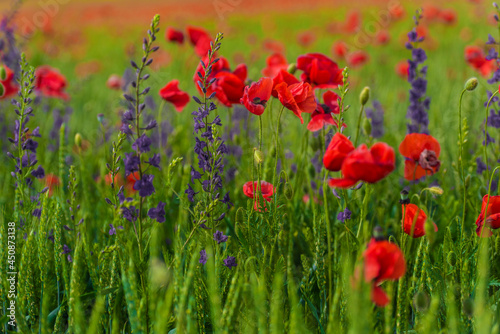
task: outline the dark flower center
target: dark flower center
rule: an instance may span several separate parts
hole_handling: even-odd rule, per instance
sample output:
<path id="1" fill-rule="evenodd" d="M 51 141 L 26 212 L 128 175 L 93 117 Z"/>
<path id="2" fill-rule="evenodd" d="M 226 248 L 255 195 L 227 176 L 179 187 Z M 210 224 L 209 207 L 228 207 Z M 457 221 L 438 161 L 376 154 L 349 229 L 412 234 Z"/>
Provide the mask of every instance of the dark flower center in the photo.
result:
<path id="1" fill-rule="evenodd" d="M 259 97 L 255 97 L 252 102 L 253 102 L 253 104 L 261 105 L 265 107 L 267 102 L 267 100 L 260 100 L 260 98 Z"/>
<path id="2" fill-rule="evenodd" d="M 437 157 L 435 152 L 425 149 L 421 154 L 418 161 L 419 164 L 423 169 L 428 170 L 435 171 L 439 171 L 440 165 L 441 164 Z"/>

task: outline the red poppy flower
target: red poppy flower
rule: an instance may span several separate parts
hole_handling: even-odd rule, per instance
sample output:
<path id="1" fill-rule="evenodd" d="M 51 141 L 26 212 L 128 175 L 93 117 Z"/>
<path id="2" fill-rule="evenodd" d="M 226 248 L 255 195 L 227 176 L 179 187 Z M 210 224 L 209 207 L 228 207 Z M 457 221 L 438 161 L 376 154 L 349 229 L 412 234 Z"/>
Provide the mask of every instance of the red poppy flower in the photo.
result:
<path id="1" fill-rule="evenodd" d="M 242 64 L 237 67 L 233 73 L 229 72 L 222 71 L 215 75 L 216 81 L 213 83 L 212 88 L 216 93 L 216 96 L 220 102 L 226 106 L 231 107 L 232 104 L 239 104 L 244 92 L 245 86 L 245 82 L 247 75 L 247 70 L 246 65 Z"/>
<path id="2" fill-rule="evenodd" d="M 390 40 L 390 35 L 388 31 L 386 30 L 380 30 L 376 35 L 376 40 L 377 44 L 382 45 L 387 44 Z"/>
<path id="3" fill-rule="evenodd" d="M 352 152 L 355 148 L 351 141 L 344 135 L 339 132 L 337 132 L 331 140 L 323 158 L 323 164 L 327 170 L 334 171 L 340 171 L 343 163 L 348 154 Z"/>
<path id="4" fill-rule="evenodd" d="M 6 72 L 6 79 L 2 81 L 1 79 L 0 82 L 3 85 L 4 89 L 4 93 L 0 98 L 1 99 L 5 99 L 10 97 L 14 95 L 18 92 L 18 87 L 15 81 L 14 74 L 14 73 L 11 69 L 4 65 L 3 66 Z"/>
<path id="5" fill-rule="evenodd" d="M 476 70 L 484 77 L 488 77 L 496 68 L 495 60 L 487 60 L 483 51 L 480 47 L 474 46 L 467 46 L 465 49 L 465 58 L 467 63 Z"/>
<path id="6" fill-rule="evenodd" d="M 53 193 L 54 189 L 60 185 L 60 181 L 58 177 L 56 175 L 52 174 L 47 174 L 45 177 L 45 186 L 49 188 L 49 195 L 50 197 Z"/>
<path id="7" fill-rule="evenodd" d="M 288 67 L 288 63 L 286 59 L 282 54 L 278 53 L 273 53 L 275 54 L 270 55 L 266 60 L 267 67 L 262 70 L 262 73 L 264 76 L 273 78 L 282 70 L 286 71 Z"/>
<path id="8" fill-rule="evenodd" d="M 252 199 L 255 199 L 254 203 L 254 207 L 256 211 L 260 211 L 258 205 L 258 197 L 255 192 L 258 188 L 258 181 L 248 181 L 243 186 L 243 191 L 246 196 Z M 261 181 L 260 185 L 260 189 L 262 193 L 262 197 L 268 202 L 271 202 L 274 193 L 274 189 L 273 185 L 265 181 Z M 265 206 L 265 202 L 263 205 Z"/>
<path id="9" fill-rule="evenodd" d="M 399 77 L 400 76 L 402 78 L 407 79 L 409 74 L 409 64 L 407 60 L 403 60 L 396 64 L 395 70 Z"/>
<path id="10" fill-rule="evenodd" d="M 477 228 L 476 231 L 477 235 L 481 237 L 488 237 L 492 235 L 491 229 L 496 229 L 500 228 L 500 196 L 490 196 L 488 202 L 488 195 L 483 196 L 481 211 L 476 221 Z M 486 211 L 485 209 L 488 204 L 488 208 Z"/>
<path id="11" fill-rule="evenodd" d="M 365 64 L 369 59 L 369 57 L 367 53 L 363 51 L 355 51 L 351 53 L 350 53 L 347 59 L 348 65 L 354 68 L 359 67 Z"/>
<path id="12" fill-rule="evenodd" d="M 210 43 L 212 39 L 210 35 L 207 31 L 202 28 L 189 26 L 187 27 L 187 31 L 191 44 L 195 47 L 195 51 L 199 57 L 205 57 L 210 49 Z"/>
<path id="13" fill-rule="evenodd" d="M 310 31 L 306 31 L 299 34 L 298 34 L 297 38 L 298 44 L 302 46 L 303 47 L 307 47 L 311 45 L 316 39 L 316 37 L 314 33 Z"/>
<path id="14" fill-rule="evenodd" d="M 263 48 L 266 50 L 270 52 L 279 53 L 284 53 L 285 49 L 284 45 L 280 42 L 275 40 L 267 39 L 263 42 Z"/>
<path id="15" fill-rule="evenodd" d="M 278 98 L 278 93 L 276 90 L 276 86 L 281 83 L 285 83 L 286 85 L 290 85 L 295 84 L 300 82 L 297 78 L 286 70 L 282 68 L 278 73 L 273 79 L 273 85 L 272 96 L 276 98 Z"/>
<path id="16" fill-rule="evenodd" d="M 431 4 L 427 4 L 429 5 L 424 6 L 422 13 L 423 18 L 428 21 L 432 21 L 437 19 L 440 15 L 440 8 L 437 7 Z"/>
<path id="17" fill-rule="evenodd" d="M 440 12 L 439 17 L 441 20 L 442 21 L 446 24 L 452 25 L 453 24 L 456 22 L 456 16 L 457 16 L 455 11 L 451 9 L 445 9 Z"/>
<path id="18" fill-rule="evenodd" d="M 402 207 L 404 220 L 402 222 L 402 226 L 405 233 L 415 238 L 419 238 L 425 235 L 424 225 L 427 219 L 427 217 L 424 211 L 420 209 L 417 205 L 413 204 L 403 204 Z M 435 223 L 433 223 L 436 233 L 438 229 Z M 411 231 L 413 227 L 413 232 Z"/>
<path id="19" fill-rule="evenodd" d="M 338 127 L 337 121 L 333 118 L 332 114 L 339 114 L 340 111 L 338 102 L 339 96 L 335 92 L 331 91 L 326 91 L 323 95 L 324 104 L 318 104 L 316 109 L 311 116 L 311 119 L 307 127 L 308 130 L 314 132 L 319 130 L 328 125 L 333 125 Z"/>
<path id="20" fill-rule="evenodd" d="M 405 165 L 404 176 L 406 180 L 417 180 L 425 176 L 434 174 L 439 171 L 440 165 L 440 161 L 438 160 L 440 153 L 440 145 L 438 141 L 431 136 L 426 134 L 413 133 L 407 135 L 400 145 L 399 148 L 399 152 L 406 158 Z"/>
<path id="21" fill-rule="evenodd" d="M 114 90 L 118 90 L 122 87 L 123 83 L 123 81 L 121 77 L 115 74 L 112 74 L 108 79 L 106 83 L 107 87 Z"/>
<path id="22" fill-rule="evenodd" d="M 255 82 L 250 85 L 245 87 L 243 96 L 240 101 L 241 104 L 245 105 L 248 111 L 258 116 L 262 115 L 265 109 L 267 101 L 270 99 L 273 84 L 272 79 L 268 78 L 262 78 L 257 82 Z"/>
<path id="23" fill-rule="evenodd" d="M 374 144 L 368 151 L 367 145 L 363 144 L 347 155 L 342 164 L 341 170 L 344 178 L 336 179 L 330 179 L 328 184 L 332 187 L 348 188 L 354 185 L 359 181 L 363 181 L 369 183 L 376 183 L 385 177 L 393 171 L 395 167 L 395 154 L 393 148 L 382 142 Z"/>
<path id="24" fill-rule="evenodd" d="M 322 54 L 318 53 L 310 53 L 298 57 L 297 62 L 297 68 L 304 72 L 301 76 L 302 81 L 308 82 L 315 88 L 336 88 L 337 86 L 342 84 L 342 71 L 334 61 Z"/>
<path id="25" fill-rule="evenodd" d="M 123 184 L 124 186 L 124 180 L 121 174 L 119 174 L 119 173 L 115 175 L 114 182 L 114 186 L 118 188 L 120 188 Z M 109 173 L 104 176 L 104 181 L 106 185 L 111 185 L 112 177 L 111 178 L 111 173 Z M 97 184 L 98 183 L 102 182 L 102 179 L 99 175 L 95 180 Z"/>
<path id="26" fill-rule="evenodd" d="M 183 44 L 184 40 L 184 35 L 182 32 L 171 27 L 169 27 L 166 31 L 165 36 L 166 40 L 170 42 L 178 43 L 179 44 Z"/>
<path id="27" fill-rule="evenodd" d="M 342 41 L 337 41 L 332 47 L 332 52 L 336 57 L 340 58 L 344 58 L 346 55 L 348 51 L 348 48 L 346 44 Z"/>
<path id="28" fill-rule="evenodd" d="M 62 98 L 63 99 L 68 100 L 69 96 L 64 90 L 67 85 L 67 82 L 65 78 L 58 70 L 54 69 L 49 66 L 44 65 L 36 69 L 35 74 L 36 78 L 35 83 L 35 89 L 45 96 L 50 97 Z"/>
<path id="29" fill-rule="evenodd" d="M 301 115 L 302 112 L 309 113 L 313 113 L 316 109 L 317 104 L 314 95 L 313 89 L 309 84 L 304 82 L 300 82 L 289 86 L 285 83 L 278 84 L 275 88 L 278 93 L 278 97 L 283 106 L 290 110 L 300 119 L 303 125 L 303 119 Z"/>
<path id="30" fill-rule="evenodd" d="M 171 82 L 167 83 L 165 87 L 164 87 L 159 91 L 159 95 L 160 95 L 162 99 L 173 104 L 177 112 L 181 112 L 184 108 L 189 102 L 190 98 L 189 94 L 178 89 L 179 80 L 172 80 Z"/>
<path id="31" fill-rule="evenodd" d="M 401 19 L 403 16 L 404 18 L 405 12 L 404 7 L 402 6 L 400 2 L 394 2 L 394 3 L 389 5 L 388 9 L 390 14 L 393 19 Z"/>
<path id="32" fill-rule="evenodd" d="M 361 16 L 359 12 L 357 11 L 353 11 L 348 14 L 348 15 L 344 24 L 343 29 L 346 33 L 353 33 L 357 32 L 360 28 L 361 22 Z"/>
<path id="33" fill-rule="evenodd" d="M 385 306 L 389 301 L 388 297 L 384 291 L 379 286 L 384 280 L 396 280 L 400 278 L 405 274 L 406 266 L 404 255 L 397 245 L 384 240 L 380 241 L 373 239 L 369 242 L 366 250 L 363 254 L 364 258 L 364 271 L 365 281 L 372 283 L 372 299 L 375 304 L 379 306 Z"/>
<path id="34" fill-rule="evenodd" d="M 126 178 L 126 182 L 125 187 L 128 193 L 131 194 L 136 192 L 136 190 L 134 188 L 136 181 L 140 179 L 140 175 L 139 172 L 132 172 L 134 173 L 130 173 Z"/>
<path id="35" fill-rule="evenodd" d="M 212 80 L 218 73 L 225 71 L 230 71 L 230 67 L 229 63 L 225 57 L 219 57 L 219 59 L 212 67 L 212 71 L 208 77 L 208 81 Z M 198 71 L 202 77 L 205 75 L 205 71 L 202 66 L 201 61 L 198 65 L 193 77 L 193 80 L 201 96 L 203 93 L 201 89 L 197 83 L 200 79 L 198 75 Z M 213 91 L 212 87 L 208 87 L 207 92 L 207 96 L 211 95 Z M 208 57 L 204 57 L 203 61 L 206 65 L 208 62 Z"/>

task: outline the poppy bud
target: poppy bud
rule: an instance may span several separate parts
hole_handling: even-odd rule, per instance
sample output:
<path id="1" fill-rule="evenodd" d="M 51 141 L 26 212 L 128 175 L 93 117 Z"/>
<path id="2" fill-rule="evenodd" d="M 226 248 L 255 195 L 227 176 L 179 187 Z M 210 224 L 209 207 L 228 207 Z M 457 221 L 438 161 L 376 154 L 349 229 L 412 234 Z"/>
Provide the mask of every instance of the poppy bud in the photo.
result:
<path id="1" fill-rule="evenodd" d="M 414 296 L 413 302 L 415 307 L 417 311 L 421 312 L 426 311 L 429 305 L 429 297 L 425 291 L 418 291 Z"/>
<path id="2" fill-rule="evenodd" d="M 101 113 L 97 115 L 97 118 L 100 123 L 103 123 L 104 119 L 104 114 Z"/>
<path id="3" fill-rule="evenodd" d="M 449 253 L 447 257 L 447 261 L 450 266 L 454 267 L 456 264 L 457 259 L 456 255 L 453 251 Z"/>
<path id="4" fill-rule="evenodd" d="M 442 195 L 444 192 L 442 188 L 438 187 L 431 187 L 427 189 L 433 194 L 436 195 Z"/>
<path id="5" fill-rule="evenodd" d="M 473 315 L 474 311 L 474 304 L 472 298 L 468 298 L 464 300 L 463 305 L 463 311 L 470 319 Z"/>
<path id="6" fill-rule="evenodd" d="M 289 183 L 288 181 L 285 185 L 284 192 L 285 196 L 288 200 L 292 200 L 293 196 L 293 189 Z"/>
<path id="7" fill-rule="evenodd" d="M 5 94 L 5 88 L 3 84 L 1 82 L 0 85 L 0 97 L 3 97 Z"/>
<path id="8" fill-rule="evenodd" d="M 75 143 L 77 146 L 77 147 L 81 148 L 82 144 L 82 137 L 80 133 L 77 133 L 75 136 Z"/>
<path id="9" fill-rule="evenodd" d="M 478 79 L 476 78 L 471 78 L 466 82 L 465 87 L 465 89 L 469 91 L 471 91 L 475 90 L 478 84 Z"/>
<path id="10" fill-rule="evenodd" d="M 254 149 L 254 160 L 257 164 L 261 164 L 264 160 L 264 156 L 263 152 L 257 149 Z"/>
<path id="11" fill-rule="evenodd" d="M 6 70 L 4 66 L 0 66 L 0 80 L 4 81 L 4 79 L 5 81 L 7 77 L 7 73 Z"/>
<path id="12" fill-rule="evenodd" d="M 363 106 L 368 102 L 370 93 L 370 88 L 368 87 L 364 87 L 360 95 L 360 102 Z"/>
<path id="13" fill-rule="evenodd" d="M 465 187 L 468 187 L 470 184 L 471 176 L 469 173 L 465 179 Z"/>
<path id="14" fill-rule="evenodd" d="M 409 204 L 410 202 L 409 198 L 408 197 L 409 193 L 407 189 L 407 187 L 405 187 L 400 193 L 401 198 L 399 202 L 401 203 L 399 204 Z"/>
<path id="15" fill-rule="evenodd" d="M 294 74 L 295 73 L 297 69 L 297 65 L 294 63 L 293 63 L 289 65 L 287 69 L 287 70 L 290 74 Z"/>
<path id="16" fill-rule="evenodd" d="M 371 130 L 372 128 L 370 120 L 368 118 L 364 118 L 363 123 L 363 130 L 365 134 L 367 136 L 371 134 Z"/>
<path id="17" fill-rule="evenodd" d="M 425 222 L 424 226 L 425 234 L 428 238 L 431 243 L 434 242 L 436 235 L 436 229 L 433 222 L 429 219 L 428 218 Z"/>

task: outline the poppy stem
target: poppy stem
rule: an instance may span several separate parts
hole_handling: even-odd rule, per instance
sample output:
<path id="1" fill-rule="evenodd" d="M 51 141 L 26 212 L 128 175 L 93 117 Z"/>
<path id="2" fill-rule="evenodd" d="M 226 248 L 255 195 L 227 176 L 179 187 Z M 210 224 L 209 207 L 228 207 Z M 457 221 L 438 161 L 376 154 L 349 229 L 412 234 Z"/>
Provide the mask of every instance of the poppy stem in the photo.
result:
<path id="1" fill-rule="evenodd" d="M 487 155 L 487 145 L 488 145 L 487 141 L 487 137 L 488 117 L 488 113 L 490 104 L 499 91 L 497 89 L 492 95 L 488 101 L 485 111 L 485 117 L 484 136 L 484 141 L 483 145 L 484 147 L 484 158 L 486 166 L 486 180 L 490 179 L 489 178 L 489 169 Z"/>
<path id="2" fill-rule="evenodd" d="M 362 105 L 360 109 L 360 111 L 358 119 L 356 135 L 355 140 L 355 145 L 353 146 L 357 147 L 359 133 L 361 122 L 362 117 L 364 110 L 364 105 Z"/>
<path id="3" fill-rule="evenodd" d="M 464 174 L 462 156 L 463 150 L 463 146 L 462 123 L 462 100 L 465 93 L 466 89 L 464 88 L 461 93 L 459 101 L 459 121 L 458 125 L 459 129 L 459 159 L 458 164 L 460 172 L 460 176 L 463 186 L 463 203 L 462 224 L 463 225 L 465 221 L 466 207 L 466 188 Z M 462 230 L 461 241 L 463 241 L 463 226 L 462 226 Z"/>
<path id="4" fill-rule="evenodd" d="M 259 145 L 259 150 L 262 151 L 262 127 L 263 129 L 262 120 L 262 116 L 259 115 Z"/>

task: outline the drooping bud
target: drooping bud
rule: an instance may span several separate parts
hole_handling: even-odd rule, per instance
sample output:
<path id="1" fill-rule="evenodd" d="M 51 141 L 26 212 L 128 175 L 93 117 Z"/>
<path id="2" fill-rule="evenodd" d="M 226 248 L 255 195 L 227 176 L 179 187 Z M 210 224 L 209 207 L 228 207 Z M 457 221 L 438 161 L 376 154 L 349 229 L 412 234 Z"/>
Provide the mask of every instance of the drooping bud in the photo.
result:
<path id="1" fill-rule="evenodd" d="M 456 265 L 457 259 L 456 254 L 452 251 L 448 254 L 447 259 L 447 261 L 450 266 L 454 267 Z"/>
<path id="2" fill-rule="evenodd" d="M 370 120 L 368 118 L 364 118 L 362 127 L 365 134 L 365 135 L 369 136 L 371 134 L 372 126 Z"/>
<path id="3" fill-rule="evenodd" d="M 7 74 L 6 70 L 4 66 L 0 66 L 0 80 L 2 81 L 6 80 L 7 76 Z"/>
<path id="4" fill-rule="evenodd" d="M 435 186 L 437 187 L 431 187 L 427 189 L 433 194 L 436 195 L 442 195 L 444 192 L 442 188 Z"/>
<path id="5" fill-rule="evenodd" d="M 263 152 L 255 148 L 254 149 L 254 160 L 257 164 L 261 164 L 264 160 L 264 156 Z"/>
<path id="6" fill-rule="evenodd" d="M 297 65 L 294 63 L 293 63 L 289 65 L 287 70 L 290 74 L 294 74 L 295 73 L 297 69 Z"/>
<path id="7" fill-rule="evenodd" d="M 293 198 L 293 193 L 294 195 L 293 189 L 289 182 L 287 182 L 285 183 L 284 192 L 285 196 L 288 200 L 292 200 Z"/>
<path id="8" fill-rule="evenodd" d="M 425 234 L 431 243 L 432 243 L 435 241 L 436 237 L 436 232 L 434 223 L 429 219 L 427 219 L 424 224 L 424 228 Z"/>
<path id="9" fill-rule="evenodd" d="M 77 147 L 81 148 L 82 146 L 82 137 L 80 133 L 76 133 L 75 138 L 75 143 Z"/>
<path id="10" fill-rule="evenodd" d="M 466 90 L 471 91 L 475 90 L 478 85 L 478 79 L 474 77 L 469 79 L 468 79 L 465 85 Z"/>
<path id="11" fill-rule="evenodd" d="M 241 206 L 236 212 L 235 220 L 237 223 L 241 223 L 244 222 L 244 211 L 245 211 Z"/>
<path id="12" fill-rule="evenodd" d="M 370 95 L 370 88 L 368 87 L 364 87 L 360 95 L 360 102 L 363 106 L 368 102 Z"/>
<path id="13" fill-rule="evenodd" d="M 5 94 L 5 88 L 3 84 L 1 82 L 0 85 L 0 97 L 3 97 Z"/>
<path id="14" fill-rule="evenodd" d="M 473 316 L 474 310 L 474 303 L 472 299 L 473 298 L 468 298 L 463 301 L 463 312 L 466 313 L 464 314 L 470 318 Z"/>
<path id="15" fill-rule="evenodd" d="M 426 292 L 424 291 L 418 291 L 414 296 L 413 302 L 416 310 L 420 312 L 426 311 L 429 305 L 429 298 Z"/>
<path id="16" fill-rule="evenodd" d="M 405 204 L 409 204 L 410 202 L 408 195 L 409 195 L 409 192 L 406 186 L 400 193 L 401 198 L 399 202 L 404 205 Z"/>
<path id="17" fill-rule="evenodd" d="M 385 240 L 385 236 L 384 236 L 382 227 L 381 227 L 377 225 L 377 226 L 374 227 L 373 232 L 373 237 L 376 241 L 380 241 Z"/>

